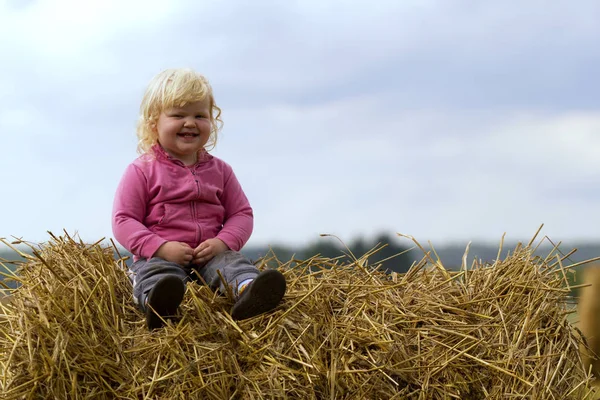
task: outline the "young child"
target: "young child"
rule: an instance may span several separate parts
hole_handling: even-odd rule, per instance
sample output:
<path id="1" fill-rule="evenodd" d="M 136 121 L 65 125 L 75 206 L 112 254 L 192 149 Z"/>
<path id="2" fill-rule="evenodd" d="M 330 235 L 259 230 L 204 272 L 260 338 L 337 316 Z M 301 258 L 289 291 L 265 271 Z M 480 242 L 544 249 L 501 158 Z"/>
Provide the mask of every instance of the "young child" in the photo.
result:
<path id="1" fill-rule="evenodd" d="M 234 319 L 246 319 L 274 309 L 285 295 L 286 281 L 280 271 L 268 270 L 261 272 L 247 259 L 239 251 L 249 239 L 253 228 L 253 211 L 230 165 L 207 152 L 215 146 L 218 132 L 222 124 L 220 108 L 216 105 L 211 86 L 204 76 L 190 69 L 171 69 L 159 73 L 150 83 L 143 97 L 137 131 L 139 157 L 127 167 L 115 195 L 112 219 L 113 233 L 117 241 L 134 255 L 134 261 L 130 268 L 134 300 L 146 314 L 147 325 L 150 330 L 161 327 L 167 317 L 174 315 L 183 298 L 186 282 L 198 275 L 213 289 L 223 292 L 227 289 L 219 277 L 218 270 L 237 299 L 230 313 Z"/>

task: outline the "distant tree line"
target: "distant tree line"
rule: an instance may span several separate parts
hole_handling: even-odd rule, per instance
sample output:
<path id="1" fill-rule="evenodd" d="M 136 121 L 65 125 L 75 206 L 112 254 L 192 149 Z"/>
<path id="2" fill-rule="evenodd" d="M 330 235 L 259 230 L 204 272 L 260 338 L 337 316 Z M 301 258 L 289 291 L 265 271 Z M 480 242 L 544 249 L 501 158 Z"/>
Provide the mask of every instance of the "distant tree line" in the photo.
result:
<path id="1" fill-rule="evenodd" d="M 339 263 L 353 262 L 350 252 L 358 259 L 376 248 L 380 249 L 368 257 L 368 265 L 374 267 L 379 265 L 382 270 L 403 273 L 407 271 L 414 262 L 420 260 L 424 254 L 419 250 L 407 251 L 407 247 L 402 245 L 398 237 L 387 233 L 380 233 L 371 238 L 358 237 L 347 243 L 342 244 L 336 237 L 330 236 L 320 237 L 304 246 L 273 245 L 269 246 L 246 246 L 241 252 L 254 261 L 273 252 L 281 262 L 288 262 L 293 258 L 297 260 L 304 260 L 317 255 L 330 259 L 339 258 Z M 600 243 L 578 243 L 561 246 L 563 255 L 574 248 L 578 249 L 576 254 L 564 261 L 565 265 L 586 260 L 600 256 Z M 445 267 L 449 269 L 456 269 L 461 265 L 466 247 L 461 244 L 443 246 L 436 248 L 436 252 L 441 258 Z M 471 265 L 475 257 L 484 261 L 493 261 L 498 256 L 498 247 L 494 245 L 474 243 L 470 248 L 467 266 Z M 4 281 L 4 275 L 9 274 L 14 265 L 9 261 L 26 261 L 16 253 L 8 248 L 0 248 L 0 275 L 0 281 Z M 567 274 L 570 286 L 577 286 L 583 284 L 581 271 L 588 265 L 583 265 L 570 270 Z M 506 257 L 508 252 L 514 247 L 515 243 L 505 245 L 500 258 Z M 540 255 L 545 256 L 549 250 L 546 246 L 539 249 Z M 132 256 L 120 247 L 119 254 L 123 256 Z M 26 247 L 18 247 L 21 251 L 31 254 L 30 249 Z M 572 292 L 576 296 L 578 291 L 576 287 Z"/>
<path id="2" fill-rule="evenodd" d="M 398 239 L 386 233 L 380 233 L 374 239 L 357 238 L 346 244 L 331 236 L 324 236 L 299 249 L 286 246 L 271 246 L 270 251 L 276 255 L 279 260 L 285 262 L 293 258 L 303 260 L 319 255 L 324 258 L 335 259 L 339 258 L 339 263 L 353 263 L 353 258 L 360 259 L 369 253 L 366 259 L 369 266 L 373 267 L 378 266 L 383 271 L 403 273 L 407 271 L 415 261 L 411 252 L 404 246 L 400 245 Z M 250 257 L 255 258 L 266 255 L 268 249 L 258 249 L 254 248 L 243 251 Z"/>

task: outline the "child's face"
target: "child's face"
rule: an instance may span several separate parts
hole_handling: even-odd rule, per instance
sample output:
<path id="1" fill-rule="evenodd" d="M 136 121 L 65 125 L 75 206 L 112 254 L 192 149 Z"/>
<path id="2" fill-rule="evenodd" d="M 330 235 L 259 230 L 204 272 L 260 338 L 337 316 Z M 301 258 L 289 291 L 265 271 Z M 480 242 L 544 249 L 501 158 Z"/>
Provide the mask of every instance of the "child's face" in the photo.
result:
<path id="1" fill-rule="evenodd" d="M 210 107 L 209 98 L 201 101 L 190 103 L 182 107 L 163 110 L 158 119 L 156 126 L 159 142 L 166 151 L 173 157 L 180 160 L 187 165 L 193 165 L 197 160 L 197 152 L 207 143 L 211 132 Z"/>

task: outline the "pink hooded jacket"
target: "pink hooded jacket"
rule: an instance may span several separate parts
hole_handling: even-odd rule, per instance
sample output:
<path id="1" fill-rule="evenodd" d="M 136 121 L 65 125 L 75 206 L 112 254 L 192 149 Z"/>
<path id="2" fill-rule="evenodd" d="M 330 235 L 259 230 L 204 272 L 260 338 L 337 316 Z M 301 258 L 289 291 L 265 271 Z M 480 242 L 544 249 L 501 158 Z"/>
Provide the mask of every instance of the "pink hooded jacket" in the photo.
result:
<path id="1" fill-rule="evenodd" d="M 231 167 L 225 162 L 207 153 L 202 153 L 195 165 L 187 167 L 180 161 L 170 157 L 159 144 L 153 146 L 150 152 L 139 157 L 127 167 L 117 189 L 113 206 L 112 225 L 113 233 L 117 241 L 134 255 L 134 260 L 152 257 L 161 245 L 167 241 L 177 241 L 186 243 L 194 248 L 207 239 L 218 237 L 232 250 L 239 251 L 249 239 L 253 228 L 253 211 Z"/>

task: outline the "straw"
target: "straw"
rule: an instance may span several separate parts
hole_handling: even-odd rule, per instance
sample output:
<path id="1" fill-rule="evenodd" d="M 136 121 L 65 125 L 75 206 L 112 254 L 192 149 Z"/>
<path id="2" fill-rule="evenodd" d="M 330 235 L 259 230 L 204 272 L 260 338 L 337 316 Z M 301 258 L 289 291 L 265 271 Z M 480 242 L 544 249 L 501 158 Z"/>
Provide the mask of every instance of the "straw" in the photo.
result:
<path id="1" fill-rule="evenodd" d="M 304 260 L 279 261 L 272 253 L 259 262 L 259 269 L 274 265 L 285 274 L 289 287 L 283 302 L 274 312 L 237 323 L 228 316 L 232 301 L 199 284 L 189 283 L 178 321 L 170 321 L 165 328 L 151 332 L 146 329 L 143 314 L 134 306 L 124 258 L 114 258 L 114 248 L 97 243 L 88 245 L 66 234 L 36 248 L 34 255 L 19 263 L 15 278 L 20 286 L 12 292 L 11 302 L 0 306 L 0 342 L 0 399 L 40 398 L 199 399 L 252 399 L 275 398 L 327 399 L 497 399 L 514 398 L 545 399 L 582 399 L 591 396 L 590 377 L 584 369 L 579 350 L 583 338 L 568 321 L 566 269 L 555 257 L 533 257 L 533 243 L 521 245 L 503 260 L 462 266 L 461 271 L 449 271 L 427 254 L 405 274 L 387 274 L 370 265 L 366 256 L 347 263 L 317 256 Z"/>

